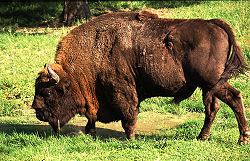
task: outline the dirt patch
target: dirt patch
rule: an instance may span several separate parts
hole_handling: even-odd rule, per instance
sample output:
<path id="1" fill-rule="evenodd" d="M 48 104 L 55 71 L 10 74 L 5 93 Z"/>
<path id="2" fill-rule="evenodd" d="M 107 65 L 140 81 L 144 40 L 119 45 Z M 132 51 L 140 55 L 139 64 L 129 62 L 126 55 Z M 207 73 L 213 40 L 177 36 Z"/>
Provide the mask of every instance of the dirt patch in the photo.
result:
<path id="1" fill-rule="evenodd" d="M 181 124 L 192 118 L 200 118 L 200 114 L 194 113 L 189 113 L 182 115 L 167 114 L 163 114 L 151 112 L 143 112 L 138 115 L 138 118 L 136 127 L 135 134 L 140 135 L 150 135 L 160 133 L 162 133 L 163 130 L 172 128 Z M 121 125 L 121 121 L 117 121 L 119 122 L 113 122 L 105 124 L 105 123 L 98 122 L 96 123 L 97 135 L 103 137 L 107 138 L 111 137 L 120 138 L 125 138 L 124 130 L 123 129 Z M 76 131 L 78 130 L 78 132 L 73 132 L 75 133 L 69 135 L 76 135 L 81 134 L 80 130 L 84 131 L 84 128 L 87 123 L 87 119 L 85 117 L 81 117 L 77 116 L 72 119 L 68 124 L 68 126 L 73 126 L 73 125 L 77 127 Z M 67 132 L 63 130 L 66 134 Z"/>
<path id="2" fill-rule="evenodd" d="M 166 114 L 162 114 L 153 112 L 143 112 L 138 115 L 137 126 L 135 132 L 136 136 L 143 135 L 147 135 L 147 136 L 163 132 L 169 129 L 174 127 L 180 125 L 188 120 L 196 118 L 202 118 L 201 114 L 195 113 L 187 113 L 183 115 Z M 34 110 L 24 110 L 23 116 L 15 117 L 0 117 L 0 122 L 1 126 L 0 131 L 7 132 L 12 131 L 15 127 L 16 131 L 23 132 L 28 131 L 29 133 L 33 131 L 34 133 L 38 132 L 39 133 L 44 133 L 45 130 L 49 134 L 53 133 L 52 129 L 48 123 L 44 122 L 38 120 L 35 116 Z M 125 139 L 126 137 L 120 121 L 116 122 L 106 123 L 96 122 L 96 126 L 97 136 L 104 138 L 110 138 Z M 80 116 L 76 116 L 71 119 L 69 123 L 62 128 L 61 134 L 71 136 L 84 134 L 84 129 L 87 123 L 87 118 Z"/>

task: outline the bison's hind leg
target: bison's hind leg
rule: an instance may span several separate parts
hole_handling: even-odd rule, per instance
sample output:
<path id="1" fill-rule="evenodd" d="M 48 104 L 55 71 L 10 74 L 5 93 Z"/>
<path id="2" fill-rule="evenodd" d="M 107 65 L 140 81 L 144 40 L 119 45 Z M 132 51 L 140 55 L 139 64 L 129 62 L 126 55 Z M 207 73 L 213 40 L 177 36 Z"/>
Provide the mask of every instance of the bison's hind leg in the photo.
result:
<path id="1" fill-rule="evenodd" d="M 203 90 L 203 102 L 205 106 L 205 119 L 203 127 L 198 137 L 198 139 L 203 140 L 207 139 L 210 135 L 210 130 L 212 126 L 214 120 L 217 113 L 220 108 L 220 105 L 217 97 L 214 96 L 208 91 Z"/>
<path id="2" fill-rule="evenodd" d="M 236 117 L 238 124 L 240 135 L 239 143 L 249 143 L 249 140 L 250 132 L 248 128 L 248 125 L 247 120 L 245 114 L 244 107 L 242 99 L 241 93 L 230 85 L 229 84 L 227 81 L 222 87 L 214 92 L 215 96 L 217 97 L 224 102 L 229 106 L 230 106 L 234 113 Z"/>

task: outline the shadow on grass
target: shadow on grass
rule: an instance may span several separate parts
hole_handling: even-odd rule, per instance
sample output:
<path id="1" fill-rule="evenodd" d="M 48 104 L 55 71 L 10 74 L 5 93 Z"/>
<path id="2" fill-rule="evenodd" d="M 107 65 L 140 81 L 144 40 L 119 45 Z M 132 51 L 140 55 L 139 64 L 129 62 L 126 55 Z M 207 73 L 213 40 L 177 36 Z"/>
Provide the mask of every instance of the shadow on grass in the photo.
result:
<path id="1" fill-rule="evenodd" d="M 12 135 L 14 133 L 31 134 L 37 134 L 41 137 L 43 137 L 56 136 L 56 132 L 55 134 L 49 125 L 24 125 L 18 124 L 4 123 L 0 123 L 0 133 L 6 133 L 4 134 Z"/>
<path id="2" fill-rule="evenodd" d="M 172 144 L 172 141 L 191 141 L 196 140 L 203 125 L 203 121 L 199 120 L 192 120 L 182 124 L 169 129 L 164 129 L 159 132 L 152 134 L 135 134 L 136 141 L 141 139 L 145 140 L 151 140 L 159 142 L 156 145 L 157 148 L 167 147 L 169 143 Z M 53 130 L 50 125 L 34 125 L 28 124 L 26 125 L 10 123 L 0 123 L 0 133 L 4 133 L 11 136 L 16 133 L 21 134 L 36 135 L 42 138 L 55 137 L 61 136 L 72 137 L 81 135 L 85 135 L 84 132 L 84 126 L 79 126 L 70 124 L 63 127 L 59 134 L 56 134 Z M 111 129 L 103 128 L 96 128 L 97 134 L 98 139 L 104 141 L 111 139 L 115 139 L 121 141 L 127 140 L 126 136 L 124 132 Z M 223 139 L 219 136 L 212 136 L 205 140 L 199 140 L 202 141 L 211 141 L 216 142 L 221 144 L 223 143 L 230 144 L 236 144 L 233 142 L 229 142 Z"/>
<path id="3" fill-rule="evenodd" d="M 7 123 L 0 123 L 0 133 L 4 133 L 8 135 L 11 135 L 15 133 L 28 134 L 35 134 L 39 136 L 44 138 L 52 136 L 59 136 L 53 130 L 50 125 L 29 125 L 31 124 L 26 125 Z M 96 128 L 97 134 L 97 135 L 99 138 L 104 140 L 110 138 L 115 138 L 119 140 L 125 140 L 126 138 L 124 132 L 108 129 L 100 128 Z M 84 126 L 68 125 L 67 125 L 63 127 L 59 135 L 68 136 L 70 137 L 84 134 Z"/>
<path id="4" fill-rule="evenodd" d="M 4 133 L 8 135 L 12 135 L 15 133 L 26 134 L 30 135 L 34 134 L 39 136 L 40 137 L 45 138 L 53 136 L 58 136 L 58 134 L 54 132 L 50 125 L 33 125 L 29 124 L 25 125 L 20 124 L 4 123 L 0 123 L 0 133 Z M 193 140 L 196 136 L 196 130 L 195 126 L 189 127 L 188 133 L 183 133 L 183 126 L 185 126 L 186 128 L 185 122 L 184 124 L 171 129 L 167 129 L 162 131 L 162 132 L 155 134 L 136 134 L 136 139 L 144 138 L 156 140 L 160 140 L 166 138 L 166 139 L 181 140 Z M 106 140 L 112 138 L 122 141 L 126 140 L 126 136 L 124 132 L 119 131 L 111 129 L 103 128 L 96 128 L 97 136 L 100 140 Z M 59 134 L 59 135 L 71 137 L 73 136 L 84 135 L 84 126 L 70 125 L 65 125 L 61 130 Z M 165 131 L 170 131 L 168 130 L 172 130 L 171 134 L 166 133 Z M 194 131 L 194 133 L 191 132 Z"/>
<path id="5" fill-rule="evenodd" d="M 4 133 L 8 135 L 12 135 L 15 133 L 26 134 L 31 135 L 33 134 L 37 135 L 42 138 L 55 137 L 59 136 L 59 135 L 71 137 L 75 136 L 84 135 L 85 130 L 83 129 L 86 127 L 82 126 L 72 125 L 67 125 L 62 128 L 59 134 L 55 133 L 51 127 L 50 125 L 33 125 L 29 124 L 25 125 L 20 124 L 8 123 L 0 123 L 0 133 Z M 103 128 L 96 128 L 96 134 L 99 140 L 106 140 L 112 138 L 122 141 L 127 140 L 125 133 L 123 132 L 111 129 Z M 161 138 L 168 137 L 168 135 L 166 134 L 157 135 L 157 134 L 150 135 L 146 134 L 136 134 L 135 137 L 137 139 L 144 138 L 160 140 Z"/>

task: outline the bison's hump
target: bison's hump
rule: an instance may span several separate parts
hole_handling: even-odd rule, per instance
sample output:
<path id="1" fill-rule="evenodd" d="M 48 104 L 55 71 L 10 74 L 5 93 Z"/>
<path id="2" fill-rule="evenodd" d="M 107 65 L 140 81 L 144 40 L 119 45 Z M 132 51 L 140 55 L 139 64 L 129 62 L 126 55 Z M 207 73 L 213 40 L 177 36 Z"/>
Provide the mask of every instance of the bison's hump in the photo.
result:
<path id="1" fill-rule="evenodd" d="M 154 14 L 148 11 L 143 11 L 139 13 L 138 12 L 137 18 L 141 21 L 145 21 L 153 19 L 157 19 L 158 17 L 158 15 L 156 14 Z"/>

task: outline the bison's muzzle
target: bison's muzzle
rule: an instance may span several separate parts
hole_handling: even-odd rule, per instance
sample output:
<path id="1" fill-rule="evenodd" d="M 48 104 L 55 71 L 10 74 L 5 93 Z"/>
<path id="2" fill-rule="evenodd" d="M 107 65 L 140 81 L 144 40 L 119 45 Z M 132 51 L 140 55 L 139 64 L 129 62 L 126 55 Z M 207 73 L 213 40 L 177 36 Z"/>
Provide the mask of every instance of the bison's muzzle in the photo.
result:
<path id="1" fill-rule="evenodd" d="M 35 109 L 36 113 L 37 120 L 38 119 L 41 121 L 45 121 L 45 119 L 44 115 L 41 111 L 41 109 L 37 109 L 39 108 Z"/>

